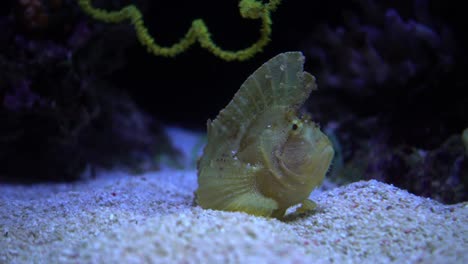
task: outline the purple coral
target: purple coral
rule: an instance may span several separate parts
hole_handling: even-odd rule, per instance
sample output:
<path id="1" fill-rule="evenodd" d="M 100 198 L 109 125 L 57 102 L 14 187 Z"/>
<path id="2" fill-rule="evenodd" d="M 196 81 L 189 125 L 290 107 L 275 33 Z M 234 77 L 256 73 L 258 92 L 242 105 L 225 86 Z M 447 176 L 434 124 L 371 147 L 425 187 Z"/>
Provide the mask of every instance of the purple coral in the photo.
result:
<path id="1" fill-rule="evenodd" d="M 0 13 L 0 27 L 3 31 L 0 40 L 0 182 L 9 181 L 25 182 L 74 180 L 79 178 L 85 167 L 112 167 L 117 165 L 132 169 L 155 168 L 157 164 L 153 157 L 163 151 L 168 151 L 171 157 L 176 155 L 161 128 L 160 124 L 144 113 L 125 93 L 115 91 L 102 76 L 113 72 L 123 64 L 123 50 L 129 45 L 127 34 L 120 26 L 108 31 L 99 30 L 98 26 L 89 26 L 78 14 L 75 1 L 21 1 L 19 10 L 10 7 L 10 12 Z M 37 24 L 38 14 L 24 15 L 24 8 L 47 16 L 47 20 Z M 120 43 L 112 46 L 108 43 Z"/>
<path id="2" fill-rule="evenodd" d="M 33 92 L 30 88 L 30 81 L 26 80 L 20 80 L 18 84 L 13 89 L 13 91 L 7 92 L 4 97 L 3 104 L 6 110 L 13 111 L 19 111 L 23 109 L 30 109 L 35 104 L 44 104 L 44 100 L 40 98 L 40 96 Z"/>
<path id="3" fill-rule="evenodd" d="M 395 85 L 399 86 L 406 85 L 410 79 L 435 68 L 442 71 L 448 71 L 453 64 L 454 58 L 454 43 L 450 30 L 447 26 L 433 22 L 430 18 L 426 1 L 415 1 L 418 17 L 414 19 L 403 19 L 396 9 L 392 8 L 385 9 L 372 1 L 359 0 L 358 2 L 365 15 L 359 16 L 353 13 L 346 13 L 345 25 L 334 28 L 327 24 L 321 24 L 305 51 L 317 63 L 316 67 L 319 85 L 331 89 L 338 89 L 352 91 L 353 96 L 365 96 L 374 95 L 378 89 L 394 89 Z"/>
<path id="4" fill-rule="evenodd" d="M 315 64 L 311 71 L 316 75 L 319 86 L 319 91 L 313 104 L 309 105 L 310 110 L 321 120 L 332 120 L 336 127 L 334 134 L 342 150 L 343 166 L 335 176 L 350 179 L 377 179 L 394 184 L 420 195 L 432 197 L 449 203 L 465 200 L 468 183 L 462 179 L 468 174 L 467 162 L 461 162 L 463 154 L 460 140 L 452 141 L 451 146 L 446 143 L 462 131 L 468 123 L 468 99 L 463 70 L 463 61 L 453 28 L 431 16 L 429 2 L 425 0 L 413 0 L 413 8 L 402 8 L 399 1 L 354 0 L 359 10 L 345 13 L 343 25 L 335 26 L 324 23 L 317 28 L 304 50 Z M 428 153 L 424 158 L 420 153 Z"/>

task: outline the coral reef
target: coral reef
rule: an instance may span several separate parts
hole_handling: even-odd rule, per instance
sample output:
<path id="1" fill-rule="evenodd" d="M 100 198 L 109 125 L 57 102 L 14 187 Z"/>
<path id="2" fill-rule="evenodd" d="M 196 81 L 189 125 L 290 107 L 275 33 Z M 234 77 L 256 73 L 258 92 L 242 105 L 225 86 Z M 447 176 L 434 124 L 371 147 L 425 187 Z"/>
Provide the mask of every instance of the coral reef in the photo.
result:
<path id="1" fill-rule="evenodd" d="M 124 93 L 116 91 L 103 77 L 110 74 L 124 64 L 122 54 L 126 46 L 131 43 L 126 36 L 131 33 L 126 28 L 116 27 L 112 30 L 102 31 L 97 27 L 89 25 L 80 18 L 78 10 L 65 1 L 18 1 L 18 10 L 14 16 L 0 17 L 1 28 L 10 29 L 3 32 L 0 47 L 0 181 L 34 182 L 47 180 L 51 181 L 76 180 L 86 168 L 97 168 L 119 166 L 137 170 L 157 167 L 156 156 L 163 151 L 176 155 L 169 143 L 159 123 L 152 119 L 133 103 L 131 98 Z M 108 47 L 108 39 L 119 40 L 120 45 Z"/>
<path id="2" fill-rule="evenodd" d="M 172 57 L 183 52 L 196 42 L 199 42 L 202 47 L 208 50 L 215 55 L 227 61 L 236 60 L 246 60 L 262 50 L 265 45 L 270 41 L 271 30 L 271 12 L 275 10 L 282 0 L 271 0 L 264 4 L 262 1 L 252 0 L 243 0 L 239 1 L 239 10 L 242 17 L 246 19 L 259 19 L 263 22 L 260 31 L 260 39 L 249 47 L 238 51 L 223 50 L 212 40 L 210 31 L 202 19 L 195 19 L 183 38 L 178 42 L 168 47 L 164 47 L 156 43 L 153 37 L 149 34 L 148 30 L 143 21 L 143 16 L 139 9 L 134 5 L 129 5 L 117 11 L 106 11 L 108 10 L 93 7 L 92 0 L 77 0 L 83 11 L 91 16 L 95 19 L 110 23 L 119 23 L 128 19 L 135 28 L 137 37 L 141 44 L 147 48 L 148 52 L 158 56 L 163 56 Z"/>
<path id="3" fill-rule="evenodd" d="M 287 50 L 301 50 L 308 59 L 304 69 L 317 77 L 318 89 L 306 107 L 334 144 L 335 158 L 329 176 L 338 182 L 375 178 L 422 195 L 452 203 L 467 200 L 467 141 L 468 107 L 468 91 L 465 70 L 468 66 L 463 8 L 461 3 L 424 0 L 355 0 L 351 1 L 333 0 L 322 4 L 318 13 L 315 1 L 288 1 L 271 14 L 278 1 L 186 1 L 183 9 L 180 2 L 166 1 L 130 0 L 15 0 L 1 2 L 0 12 L 0 179 L 58 180 L 75 179 L 84 168 L 107 167 L 117 164 L 137 170 L 157 167 L 157 159 L 168 153 L 175 154 L 154 117 L 173 125 L 183 125 L 201 129 L 204 121 L 227 102 L 246 74 L 257 67 L 269 57 Z M 142 17 L 124 13 L 130 3 L 144 14 L 147 33 L 154 36 L 161 48 L 176 44 L 199 15 L 213 34 L 190 35 L 191 40 L 205 45 L 175 57 L 150 57 L 138 41 L 149 40 L 135 37 L 135 23 L 142 27 Z M 248 61 L 228 63 L 206 52 L 211 40 L 218 46 L 233 51 L 228 57 L 236 59 L 247 43 L 256 43 L 254 51 L 265 50 Z M 119 24 L 103 23 L 87 15 L 78 3 L 92 3 L 92 10 L 124 10 Z M 271 34 L 269 15 L 274 15 L 275 29 L 274 41 L 265 46 Z"/>
<path id="4" fill-rule="evenodd" d="M 468 123 L 468 98 L 462 72 L 463 57 L 451 28 L 432 15 L 429 1 L 417 0 L 396 7 L 398 1 L 355 0 L 356 10 L 344 12 L 344 25 L 335 26 L 325 23 L 317 27 L 312 37 L 307 43 L 304 51 L 313 63 L 311 72 L 316 74 L 320 93 L 309 107 L 335 139 L 335 143 L 343 153 L 338 153 L 332 177 L 345 178 L 336 180 L 346 182 L 355 180 L 375 178 L 409 190 L 417 194 L 452 203 L 466 200 L 468 191 L 466 158 L 459 135 Z"/>

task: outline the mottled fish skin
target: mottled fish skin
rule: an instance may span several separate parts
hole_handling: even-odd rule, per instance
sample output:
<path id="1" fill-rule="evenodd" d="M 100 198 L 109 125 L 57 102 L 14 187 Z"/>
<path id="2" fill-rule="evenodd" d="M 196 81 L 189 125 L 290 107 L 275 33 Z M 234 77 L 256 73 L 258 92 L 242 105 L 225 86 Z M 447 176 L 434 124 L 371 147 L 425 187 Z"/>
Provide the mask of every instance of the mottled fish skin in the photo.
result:
<path id="1" fill-rule="evenodd" d="M 333 148 L 328 138 L 308 116 L 298 117 L 297 112 L 312 91 L 316 89 L 315 78 L 308 73 L 303 71 L 304 57 L 301 52 L 286 52 L 278 55 L 268 61 L 248 77 L 227 107 L 220 111 L 216 119 L 207 123 L 208 141 L 198 165 L 198 186 L 196 197 L 198 203 L 202 208 L 231 211 L 240 211 L 259 216 L 282 218 L 288 207 L 301 203 L 303 211 L 314 207 L 314 203 L 307 199 L 313 189 L 321 184 L 329 167 L 334 154 Z"/>

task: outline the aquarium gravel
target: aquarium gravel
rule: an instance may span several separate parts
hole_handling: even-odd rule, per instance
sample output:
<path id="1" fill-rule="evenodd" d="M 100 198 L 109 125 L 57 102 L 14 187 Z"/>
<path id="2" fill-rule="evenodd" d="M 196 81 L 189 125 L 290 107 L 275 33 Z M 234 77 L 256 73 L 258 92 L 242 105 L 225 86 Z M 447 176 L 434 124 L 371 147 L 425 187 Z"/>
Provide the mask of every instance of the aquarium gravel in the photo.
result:
<path id="1" fill-rule="evenodd" d="M 433 200 L 419 197 L 397 188 L 374 180 L 354 183 L 346 186 L 323 191 L 317 191 L 312 194 L 319 207 L 314 213 L 289 217 L 284 221 L 253 216 L 243 213 L 204 210 L 193 203 L 196 186 L 196 171 L 192 169 L 178 170 L 165 168 L 160 171 L 133 176 L 122 172 L 102 172 L 95 178 L 75 183 L 50 185 L 46 184 L 28 186 L 0 185 L 0 263 L 358 263 L 468 263 L 468 204 L 444 205 Z"/>
<path id="2" fill-rule="evenodd" d="M 448 206 L 409 194 L 405 191 L 376 181 L 360 182 L 320 193 L 315 198 L 319 206 L 316 213 L 291 219 L 285 222 L 238 213 L 204 210 L 192 204 L 195 181 L 195 171 L 166 171 L 131 177 L 120 174 L 109 175 L 84 183 L 55 186 L 44 185 L 31 187 L 0 186 L 0 263 L 101 263 L 106 262 L 147 263 L 151 262 L 172 263 L 241 263 L 329 263 L 333 262 L 402 263 L 468 263 L 468 204 Z"/>

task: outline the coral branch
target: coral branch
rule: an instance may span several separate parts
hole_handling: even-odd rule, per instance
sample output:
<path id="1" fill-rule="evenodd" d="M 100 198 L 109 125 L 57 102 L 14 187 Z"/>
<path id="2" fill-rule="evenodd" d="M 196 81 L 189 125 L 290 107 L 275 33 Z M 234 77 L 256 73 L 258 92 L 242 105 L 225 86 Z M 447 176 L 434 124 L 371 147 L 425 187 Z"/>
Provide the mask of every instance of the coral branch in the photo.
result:
<path id="1" fill-rule="evenodd" d="M 149 33 L 147 28 L 144 24 L 142 15 L 138 8 L 133 5 L 129 5 L 117 11 L 109 11 L 93 7 L 90 0 L 77 0 L 83 11 L 95 19 L 109 23 L 119 23 L 128 19 L 134 27 L 136 31 L 137 37 L 141 44 L 146 47 L 149 52 L 157 56 L 173 57 L 185 51 L 193 44 L 198 41 L 202 47 L 208 50 L 215 55 L 227 61 L 237 60 L 242 61 L 250 58 L 263 49 L 270 41 L 271 29 L 271 12 L 275 10 L 282 0 L 272 0 L 265 4 L 260 1 L 254 0 L 241 0 L 239 3 L 239 9 L 242 17 L 248 19 L 261 19 L 262 23 L 260 31 L 260 37 L 257 42 L 246 48 L 241 50 L 235 51 L 224 50 L 215 44 L 209 35 L 211 35 L 203 20 L 199 19 L 194 20 L 190 28 L 182 39 L 178 42 L 168 47 L 164 47 L 157 44 L 154 39 Z"/>

